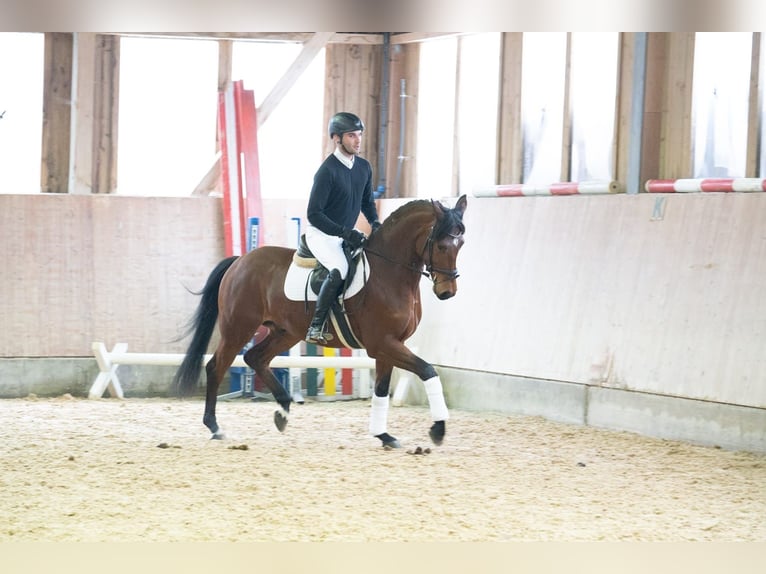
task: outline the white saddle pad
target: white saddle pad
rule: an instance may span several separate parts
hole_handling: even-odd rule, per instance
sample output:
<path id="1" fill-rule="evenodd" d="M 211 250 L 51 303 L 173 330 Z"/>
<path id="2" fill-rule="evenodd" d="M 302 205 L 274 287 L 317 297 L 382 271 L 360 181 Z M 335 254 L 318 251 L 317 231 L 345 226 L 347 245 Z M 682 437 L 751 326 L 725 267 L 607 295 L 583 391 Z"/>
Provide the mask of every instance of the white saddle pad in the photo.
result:
<path id="1" fill-rule="evenodd" d="M 301 267 L 292 262 L 286 275 L 284 289 L 285 295 L 288 299 L 296 301 L 317 301 L 317 296 L 307 284 L 308 278 L 313 268 Z M 363 253 L 358 263 L 355 275 L 349 288 L 344 295 L 344 299 L 347 299 L 358 293 L 364 285 L 364 282 L 370 278 L 370 269 L 367 263 L 366 254 Z"/>

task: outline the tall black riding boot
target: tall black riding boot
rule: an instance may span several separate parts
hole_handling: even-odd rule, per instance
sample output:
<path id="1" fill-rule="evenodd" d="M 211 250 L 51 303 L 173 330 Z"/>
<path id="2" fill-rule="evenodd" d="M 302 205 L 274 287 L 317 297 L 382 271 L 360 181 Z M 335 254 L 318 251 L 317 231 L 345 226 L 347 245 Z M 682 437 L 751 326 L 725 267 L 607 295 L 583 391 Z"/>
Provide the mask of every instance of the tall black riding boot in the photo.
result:
<path id="1" fill-rule="evenodd" d="M 338 269 L 333 269 L 324 280 L 319 292 L 314 316 L 312 320 L 306 336 L 306 341 L 313 343 L 324 344 L 328 343 L 327 334 L 324 330 L 325 324 L 333 299 L 337 297 L 339 291 L 343 284 L 343 280 Z"/>

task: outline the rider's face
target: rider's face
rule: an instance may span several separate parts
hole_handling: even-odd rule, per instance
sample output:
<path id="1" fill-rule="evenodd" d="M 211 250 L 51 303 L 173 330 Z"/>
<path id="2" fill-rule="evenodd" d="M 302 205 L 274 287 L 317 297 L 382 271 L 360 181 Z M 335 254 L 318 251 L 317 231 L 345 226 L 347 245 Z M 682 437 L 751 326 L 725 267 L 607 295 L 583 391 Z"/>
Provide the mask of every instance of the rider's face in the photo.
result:
<path id="1" fill-rule="evenodd" d="M 359 154 L 361 148 L 361 144 L 363 133 L 360 129 L 356 131 L 344 133 L 340 138 L 341 149 L 345 154 L 350 156 Z"/>

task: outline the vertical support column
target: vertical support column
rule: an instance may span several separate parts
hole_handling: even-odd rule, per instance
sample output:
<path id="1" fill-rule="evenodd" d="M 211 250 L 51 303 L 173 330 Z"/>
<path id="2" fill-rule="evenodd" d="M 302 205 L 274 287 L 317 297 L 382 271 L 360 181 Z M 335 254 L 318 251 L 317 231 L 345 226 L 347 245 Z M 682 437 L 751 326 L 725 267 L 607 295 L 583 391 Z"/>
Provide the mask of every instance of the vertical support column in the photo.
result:
<path id="1" fill-rule="evenodd" d="M 69 184 L 69 168 L 70 148 L 73 57 L 73 33 L 45 33 L 43 112 L 42 141 L 41 191 L 49 193 L 67 193 Z"/>
<path id="2" fill-rule="evenodd" d="M 665 67 L 660 146 L 660 168 L 658 177 L 665 179 L 686 178 L 691 177 L 693 172 L 692 159 L 692 105 L 693 67 L 695 40 L 695 32 L 675 32 L 665 33 L 667 39 L 665 59 Z"/>
<path id="3" fill-rule="evenodd" d="M 560 182 L 571 181 L 572 139 L 573 107 L 571 83 L 572 84 L 571 58 L 572 48 L 572 33 L 567 31 L 566 38 L 566 53 L 565 76 L 564 99 L 562 144 Z"/>
<path id="4" fill-rule="evenodd" d="M 94 119 L 96 44 L 94 33 L 75 32 L 73 40 L 73 58 L 71 130 L 68 192 L 74 194 L 90 194 L 93 186 L 94 144 Z"/>
<path id="5" fill-rule="evenodd" d="M 93 144 L 92 193 L 112 193 L 116 190 L 118 181 L 117 166 L 119 99 L 119 83 L 120 37 L 115 35 L 106 35 L 98 34 L 96 38 L 95 90 L 93 118 Z"/>
<path id="6" fill-rule="evenodd" d="M 116 170 L 117 158 L 116 154 L 118 114 L 119 36 L 77 32 L 73 38 L 73 56 L 70 141 L 70 155 L 68 167 L 68 192 L 72 194 L 112 193 L 117 186 Z"/>
<path id="7" fill-rule="evenodd" d="M 501 184 L 522 182 L 522 172 L 521 100 L 521 92 L 523 32 L 503 32 L 502 36 L 501 49 L 501 74 L 498 124 L 497 183 Z"/>
<path id="8" fill-rule="evenodd" d="M 641 189 L 641 166 L 645 99 L 646 77 L 647 45 L 647 33 L 634 33 L 633 68 L 633 74 L 628 148 L 628 161 L 626 179 L 626 193 L 631 194 L 639 193 Z"/>

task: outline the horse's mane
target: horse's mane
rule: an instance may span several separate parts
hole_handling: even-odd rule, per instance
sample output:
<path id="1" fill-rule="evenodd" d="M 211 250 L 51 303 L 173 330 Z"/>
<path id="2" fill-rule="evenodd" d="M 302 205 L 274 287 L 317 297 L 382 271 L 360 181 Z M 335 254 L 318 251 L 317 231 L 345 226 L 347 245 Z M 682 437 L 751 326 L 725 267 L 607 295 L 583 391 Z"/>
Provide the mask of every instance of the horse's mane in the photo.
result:
<path id="1" fill-rule="evenodd" d="M 415 213 L 422 210 L 432 213 L 436 209 L 433 204 L 432 200 L 424 199 L 420 199 L 411 201 L 400 206 L 386 218 L 383 225 L 395 225 L 401 220 L 409 217 L 411 213 Z M 433 232 L 434 238 L 438 240 L 442 237 L 452 232 L 456 226 L 461 234 L 466 230 L 462 220 L 462 212 L 442 205 L 445 215 L 438 223 Z"/>

